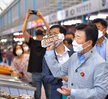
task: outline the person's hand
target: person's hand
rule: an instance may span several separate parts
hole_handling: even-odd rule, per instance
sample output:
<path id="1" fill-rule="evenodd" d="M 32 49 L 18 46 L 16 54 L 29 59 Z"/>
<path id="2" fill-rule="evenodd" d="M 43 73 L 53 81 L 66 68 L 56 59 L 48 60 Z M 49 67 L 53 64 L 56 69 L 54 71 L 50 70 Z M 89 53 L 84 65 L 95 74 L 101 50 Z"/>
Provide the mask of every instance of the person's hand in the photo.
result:
<path id="1" fill-rule="evenodd" d="M 62 79 L 67 82 L 68 80 L 68 76 L 63 76 Z"/>
<path id="2" fill-rule="evenodd" d="M 44 20 L 42 19 L 44 18 L 41 12 L 39 11 L 37 11 L 36 17 L 37 15 L 40 19 Z"/>
<path id="3" fill-rule="evenodd" d="M 56 46 L 55 41 L 51 44 L 51 45 L 47 47 L 47 51 L 54 50 Z"/>
<path id="4" fill-rule="evenodd" d="M 20 73 L 18 73 L 18 76 L 21 78 L 23 78 L 23 75 Z"/>
<path id="5" fill-rule="evenodd" d="M 23 78 L 23 75 L 16 70 L 11 73 L 13 76 L 17 76 L 21 78 Z"/>
<path id="6" fill-rule="evenodd" d="M 57 91 L 65 96 L 70 96 L 71 92 L 71 89 L 69 88 L 67 88 L 63 86 L 60 88 L 62 89 L 58 88 Z"/>
<path id="7" fill-rule="evenodd" d="M 29 18 L 29 17 L 32 12 L 30 9 L 28 9 L 26 15 L 27 18 Z"/>

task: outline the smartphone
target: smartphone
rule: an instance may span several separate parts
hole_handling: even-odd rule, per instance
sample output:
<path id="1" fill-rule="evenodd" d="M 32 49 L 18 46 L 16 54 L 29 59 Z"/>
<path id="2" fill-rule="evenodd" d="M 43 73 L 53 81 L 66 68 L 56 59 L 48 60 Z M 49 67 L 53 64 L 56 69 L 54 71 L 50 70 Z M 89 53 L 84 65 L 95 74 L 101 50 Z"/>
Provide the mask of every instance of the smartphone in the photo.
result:
<path id="1" fill-rule="evenodd" d="M 30 10 L 33 12 L 30 14 L 35 14 L 36 16 L 37 12 L 38 11 L 32 10 Z"/>

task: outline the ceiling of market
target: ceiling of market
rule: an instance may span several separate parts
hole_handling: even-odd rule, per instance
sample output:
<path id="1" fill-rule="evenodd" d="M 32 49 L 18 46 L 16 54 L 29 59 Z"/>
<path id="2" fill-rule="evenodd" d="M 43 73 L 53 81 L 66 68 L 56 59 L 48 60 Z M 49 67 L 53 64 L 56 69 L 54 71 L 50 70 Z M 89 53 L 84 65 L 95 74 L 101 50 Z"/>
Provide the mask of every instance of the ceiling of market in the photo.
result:
<path id="1" fill-rule="evenodd" d="M 38 9 L 45 15 L 58 11 L 58 2 L 60 2 L 60 6 L 62 6 L 60 8 L 61 10 L 71 6 L 77 4 L 81 2 L 81 0 L 50 0 L 49 4 L 46 6 L 46 5 Z M 0 14 L 14 1 L 16 0 L 0 0 Z"/>
<path id="2" fill-rule="evenodd" d="M 6 9 L 10 4 L 11 3 L 15 0 L 0 0 L 0 13 Z"/>

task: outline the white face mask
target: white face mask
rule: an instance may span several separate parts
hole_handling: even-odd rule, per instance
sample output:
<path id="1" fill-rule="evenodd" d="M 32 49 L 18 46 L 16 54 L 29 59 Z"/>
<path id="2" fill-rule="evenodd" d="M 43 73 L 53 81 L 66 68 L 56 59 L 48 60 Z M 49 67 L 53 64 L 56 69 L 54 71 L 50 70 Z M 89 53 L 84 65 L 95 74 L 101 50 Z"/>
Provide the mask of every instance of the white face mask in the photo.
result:
<path id="1" fill-rule="evenodd" d="M 79 54 L 82 50 L 83 52 L 83 44 L 79 44 L 75 41 L 77 40 L 73 40 L 72 45 L 73 45 L 73 49 L 75 52 L 79 52 Z"/>
<path id="2" fill-rule="evenodd" d="M 16 54 L 19 56 L 24 52 L 20 49 L 16 51 Z"/>
<path id="3" fill-rule="evenodd" d="M 103 36 L 103 32 L 99 30 L 98 31 L 98 39 L 102 37 Z"/>
<path id="4" fill-rule="evenodd" d="M 78 53 L 82 52 L 82 51 L 88 47 L 90 46 L 86 46 L 84 49 L 83 46 L 83 45 L 87 43 L 88 41 L 83 44 L 79 44 L 75 41 L 77 40 L 73 40 L 72 44 L 73 46 L 73 50 Z"/>
<path id="5" fill-rule="evenodd" d="M 29 49 L 29 47 L 27 46 L 22 48 L 25 50 L 23 51 L 28 51 Z"/>

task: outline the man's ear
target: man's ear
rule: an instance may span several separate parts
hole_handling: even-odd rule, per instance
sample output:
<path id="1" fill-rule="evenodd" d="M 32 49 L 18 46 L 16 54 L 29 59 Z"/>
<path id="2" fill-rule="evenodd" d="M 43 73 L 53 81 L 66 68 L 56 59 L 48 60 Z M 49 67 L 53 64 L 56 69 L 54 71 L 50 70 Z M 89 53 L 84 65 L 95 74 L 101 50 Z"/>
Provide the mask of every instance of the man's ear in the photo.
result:
<path id="1" fill-rule="evenodd" d="M 94 43 L 92 42 L 94 41 L 90 40 L 88 41 L 89 45 L 92 45 Z"/>

